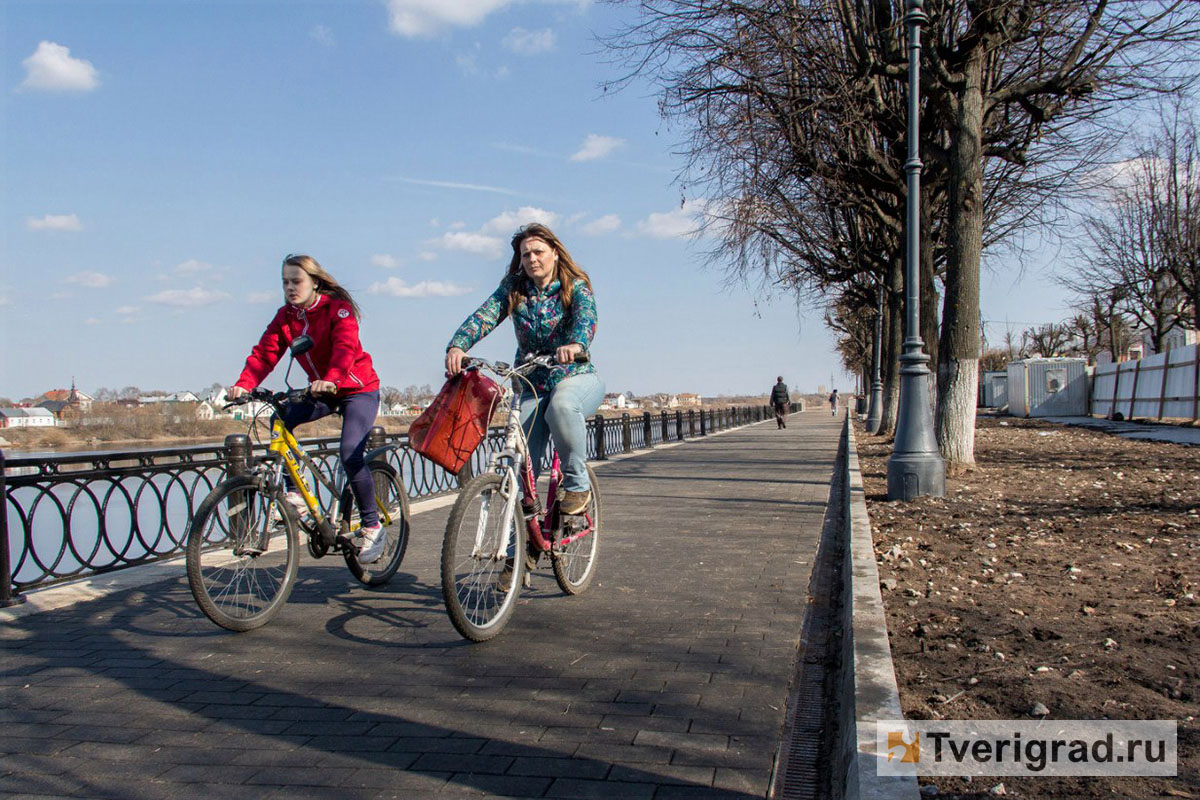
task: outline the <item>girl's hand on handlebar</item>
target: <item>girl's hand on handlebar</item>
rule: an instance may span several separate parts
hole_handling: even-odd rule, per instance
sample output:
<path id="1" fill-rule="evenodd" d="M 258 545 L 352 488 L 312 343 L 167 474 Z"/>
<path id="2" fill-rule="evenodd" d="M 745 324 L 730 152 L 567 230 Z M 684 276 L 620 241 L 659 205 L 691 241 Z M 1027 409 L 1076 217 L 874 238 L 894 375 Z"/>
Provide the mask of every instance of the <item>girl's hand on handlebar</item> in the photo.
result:
<path id="1" fill-rule="evenodd" d="M 561 364 L 567 364 L 574 363 L 576 356 L 584 351 L 583 346 L 577 343 L 573 343 L 557 348 L 555 354 L 557 362 Z"/>
<path id="2" fill-rule="evenodd" d="M 227 400 L 235 400 L 247 394 L 248 390 L 240 386 L 232 386 L 227 389 L 226 395 Z"/>
<path id="3" fill-rule="evenodd" d="M 466 358 L 466 353 L 462 349 L 455 347 L 451 347 L 446 354 L 445 364 L 447 374 L 451 376 L 455 375 L 462 371 L 463 362 Z"/>
<path id="4" fill-rule="evenodd" d="M 322 380 L 315 380 L 309 385 L 309 390 L 312 395 L 331 394 L 335 394 L 337 390 L 336 384 L 330 381 Z"/>

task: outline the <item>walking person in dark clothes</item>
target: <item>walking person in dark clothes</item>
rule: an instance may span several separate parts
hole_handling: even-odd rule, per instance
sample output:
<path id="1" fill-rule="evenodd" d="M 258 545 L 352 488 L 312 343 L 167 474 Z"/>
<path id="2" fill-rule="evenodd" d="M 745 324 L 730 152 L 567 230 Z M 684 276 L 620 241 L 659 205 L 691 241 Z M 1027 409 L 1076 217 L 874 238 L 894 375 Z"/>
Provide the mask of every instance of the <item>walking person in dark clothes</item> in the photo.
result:
<path id="1" fill-rule="evenodd" d="M 788 388 L 784 382 L 782 376 L 778 376 L 776 385 L 771 389 L 770 402 L 774 409 L 778 429 L 786 428 L 786 416 L 790 407 L 790 396 Z"/>

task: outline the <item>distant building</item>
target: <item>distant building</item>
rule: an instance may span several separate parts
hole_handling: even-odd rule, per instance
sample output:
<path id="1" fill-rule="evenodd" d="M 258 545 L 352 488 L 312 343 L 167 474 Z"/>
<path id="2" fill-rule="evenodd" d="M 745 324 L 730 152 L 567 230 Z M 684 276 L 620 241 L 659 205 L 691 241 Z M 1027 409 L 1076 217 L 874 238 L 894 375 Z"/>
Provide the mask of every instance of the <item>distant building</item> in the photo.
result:
<path id="1" fill-rule="evenodd" d="M 4 428 L 27 427 L 51 427 L 56 426 L 57 422 L 56 416 L 50 410 L 39 407 L 28 408 L 10 407 L 0 408 L 0 427 Z"/>
<path id="2" fill-rule="evenodd" d="M 677 396 L 679 406 L 697 408 L 702 405 L 702 401 L 700 395 L 691 393 L 682 393 Z"/>
<path id="3" fill-rule="evenodd" d="M 90 411 L 94 398 L 82 392 L 78 391 L 72 381 L 71 389 L 58 389 L 48 391 L 35 399 L 32 405 L 51 409 L 46 403 L 58 404 L 56 408 L 60 410 L 69 406 L 85 413 Z M 60 411 L 51 411 L 57 415 Z"/>
<path id="4" fill-rule="evenodd" d="M 630 402 L 624 393 L 607 393 L 604 397 L 599 407 L 602 410 L 623 410 L 632 407 Z"/>

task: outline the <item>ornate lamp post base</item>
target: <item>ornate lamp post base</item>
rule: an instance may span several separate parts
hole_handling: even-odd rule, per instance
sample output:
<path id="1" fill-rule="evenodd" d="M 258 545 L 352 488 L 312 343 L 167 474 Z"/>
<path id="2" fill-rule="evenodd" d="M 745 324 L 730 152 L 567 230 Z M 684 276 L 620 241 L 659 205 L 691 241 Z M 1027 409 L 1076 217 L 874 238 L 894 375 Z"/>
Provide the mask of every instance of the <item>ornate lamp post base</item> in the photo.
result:
<path id="1" fill-rule="evenodd" d="M 878 433 L 882 423 L 883 386 L 881 381 L 877 380 L 873 380 L 871 385 L 867 419 L 865 426 L 867 432 L 871 434 Z"/>
<path id="2" fill-rule="evenodd" d="M 924 495 L 938 497 L 945 496 L 945 465 L 937 446 L 930 404 L 930 373 L 927 367 L 929 357 L 921 352 L 918 339 L 917 350 L 904 353 L 902 357 L 900 406 L 902 410 L 897 423 L 893 453 L 888 462 L 887 475 L 887 499 L 909 501 Z M 904 347 L 909 351 L 910 345 L 907 340 Z"/>

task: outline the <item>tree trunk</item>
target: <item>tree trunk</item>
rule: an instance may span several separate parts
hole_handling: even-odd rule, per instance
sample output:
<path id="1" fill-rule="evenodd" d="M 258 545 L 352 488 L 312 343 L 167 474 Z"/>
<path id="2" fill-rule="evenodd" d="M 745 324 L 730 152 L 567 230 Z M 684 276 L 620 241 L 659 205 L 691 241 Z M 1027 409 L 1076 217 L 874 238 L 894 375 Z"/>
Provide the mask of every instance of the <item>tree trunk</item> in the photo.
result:
<path id="1" fill-rule="evenodd" d="M 983 110 L 982 85 L 983 54 L 977 53 L 971 57 L 964 69 L 965 88 L 956 106 L 949 169 L 948 252 L 936 411 L 936 433 L 939 447 L 949 473 L 974 467 L 974 438 L 979 352 L 980 263 L 982 246 L 983 208 L 982 130 Z"/>
<path id="2" fill-rule="evenodd" d="M 883 378 L 883 407 L 878 435 L 888 437 L 894 435 L 898 412 L 900 389 L 899 357 L 902 352 L 903 332 L 903 272 L 900 258 L 895 258 L 892 264 L 884 297 L 884 310 L 883 351 L 885 359 L 880 365 Z"/>
<path id="3" fill-rule="evenodd" d="M 920 335 L 923 341 L 926 353 L 930 358 L 930 367 L 932 374 L 936 377 L 939 360 L 939 299 L 935 277 L 935 268 L 933 226 L 932 192 L 923 184 L 922 193 L 920 228 L 921 234 L 919 298 L 920 296 Z"/>

